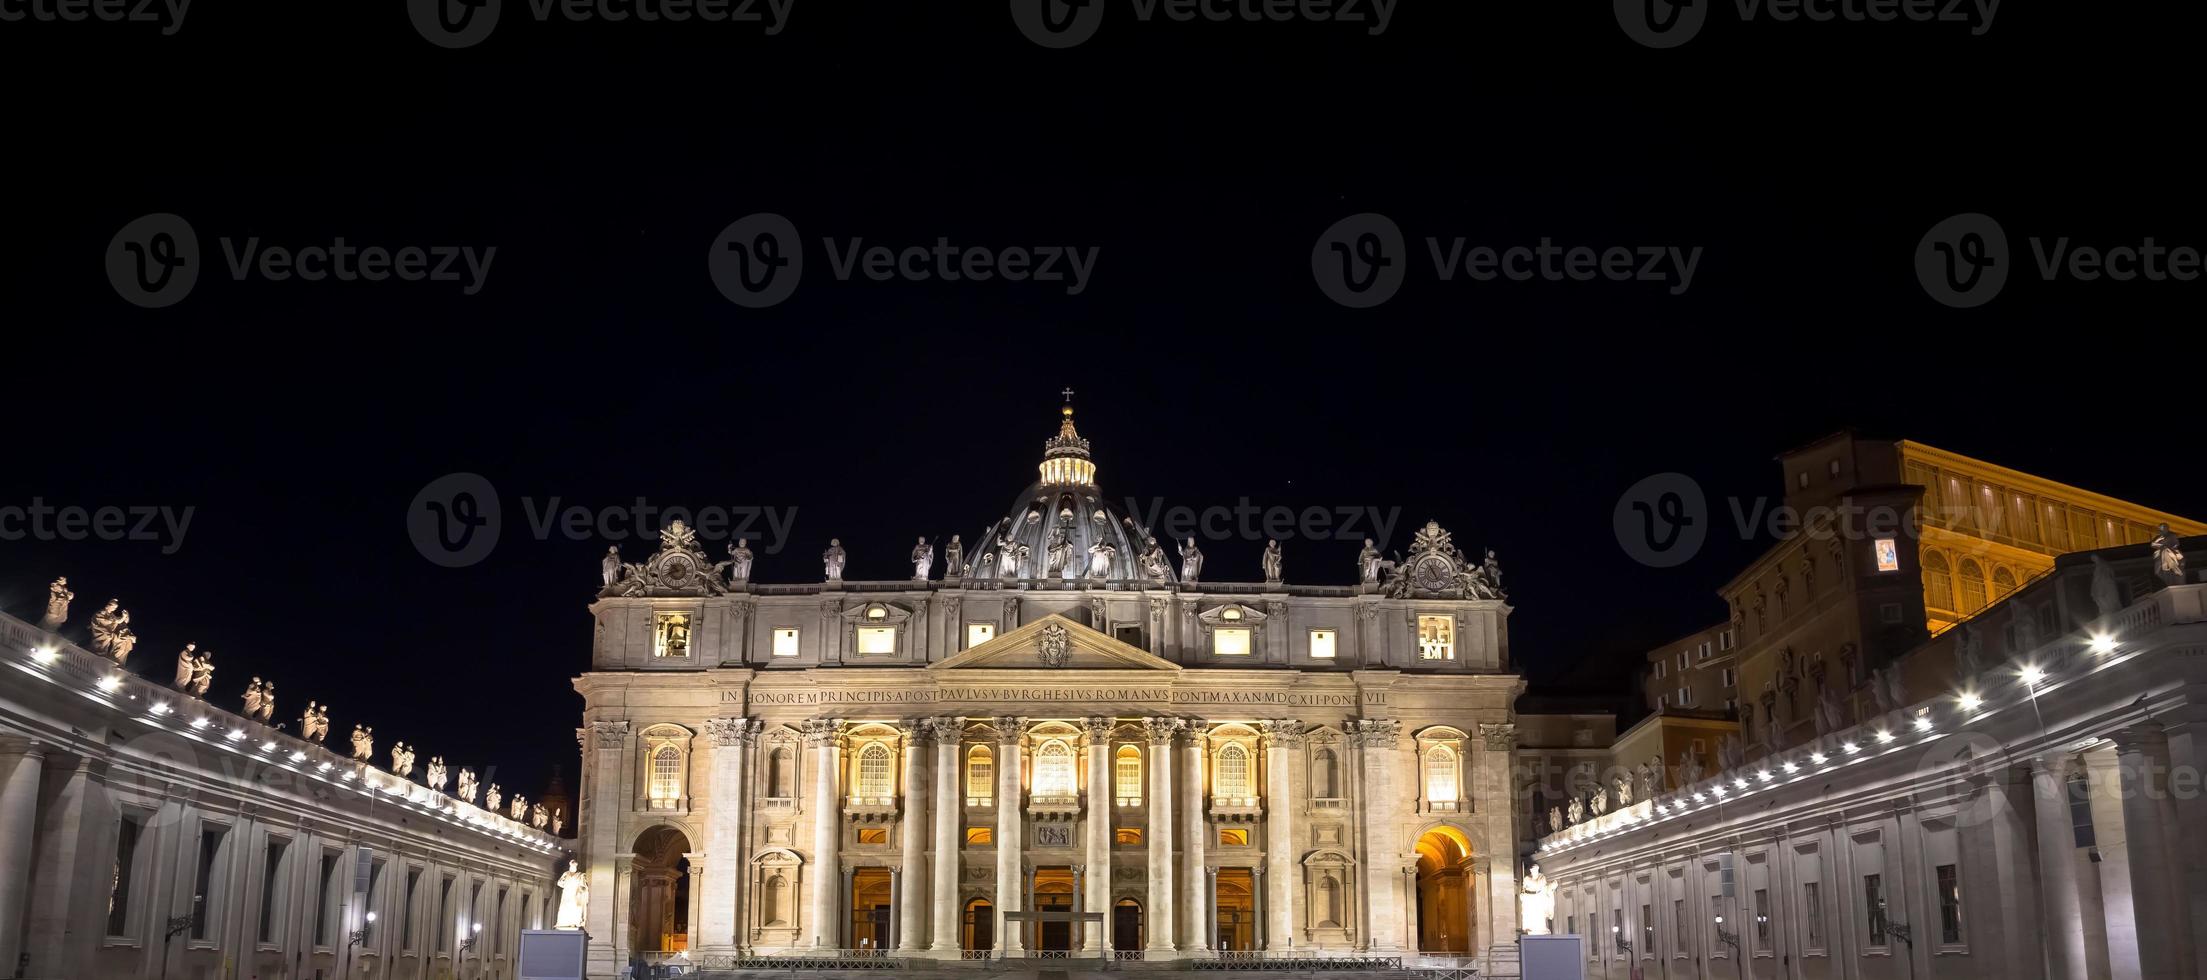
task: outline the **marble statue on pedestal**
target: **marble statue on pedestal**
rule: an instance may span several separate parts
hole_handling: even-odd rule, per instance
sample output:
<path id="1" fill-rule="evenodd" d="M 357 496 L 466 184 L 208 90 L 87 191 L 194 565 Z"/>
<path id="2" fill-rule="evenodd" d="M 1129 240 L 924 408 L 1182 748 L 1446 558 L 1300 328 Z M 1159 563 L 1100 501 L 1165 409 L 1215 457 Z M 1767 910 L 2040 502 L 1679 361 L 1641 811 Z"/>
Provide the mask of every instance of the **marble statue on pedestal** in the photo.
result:
<path id="1" fill-rule="evenodd" d="M 529 819 L 530 826 L 535 829 L 542 830 L 548 827 L 550 818 L 549 813 L 542 803 L 531 805 Z"/>
<path id="2" fill-rule="evenodd" d="M 356 723 L 355 728 L 351 736 L 352 759 L 356 761 L 365 762 L 371 761 L 374 748 L 372 733 L 372 728 L 365 727 Z"/>
<path id="3" fill-rule="evenodd" d="M 1608 794 L 1598 786 L 1590 793 L 1590 802 L 1589 809 L 1594 816 L 1600 816 L 1609 811 Z"/>
<path id="4" fill-rule="evenodd" d="M 551 833 L 555 836 L 561 835 L 564 823 L 563 808 L 555 807 L 552 811 L 550 822 Z"/>
<path id="5" fill-rule="evenodd" d="M 1382 572 L 1387 564 L 1372 538 L 1365 538 L 1362 549 L 1357 558 L 1359 581 L 1366 586 L 1380 584 Z"/>
<path id="6" fill-rule="evenodd" d="M 1958 630 L 1954 650 L 1958 680 L 1966 681 L 1985 671 L 1982 642 L 1974 623 L 1965 623 Z"/>
<path id="7" fill-rule="evenodd" d="M 1720 769 L 1726 772 L 1736 772 L 1745 766 L 1745 750 L 1741 740 L 1736 733 L 1727 733 L 1721 739 L 1718 746 Z"/>
<path id="8" fill-rule="evenodd" d="M 192 695 L 203 698 L 207 695 L 211 687 L 212 674 L 215 668 L 211 660 L 211 651 L 202 651 L 194 663 L 194 674 L 190 689 Z"/>
<path id="9" fill-rule="evenodd" d="M 1270 539 L 1260 559 L 1265 583 L 1278 583 L 1283 581 L 1283 558 L 1280 542 L 1276 539 Z"/>
<path id="10" fill-rule="evenodd" d="M 425 776 L 425 782 L 431 789 L 439 792 L 443 791 L 448 780 L 447 769 L 445 762 L 441 756 L 434 756 L 429 760 Z"/>
<path id="11" fill-rule="evenodd" d="M 301 720 L 301 736 L 318 744 L 323 742 L 329 730 L 328 706 L 317 706 L 316 702 L 310 701 L 306 711 Z"/>
<path id="12" fill-rule="evenodd" d="M 2101 555 L 2093 554 L 2091 558 L 2093 565 L 2090 594 L 2099 616 L 2103 618 L 2112 615 L 2122 607 L 2120 592 L 2115 581 L 2112 568 Z"/>
<path id="13" fill-rule="evenodd" d="M 401 741 L 394 744 L 391 750 L 391 772 L 403 779 L 410 778 L 415 765 L 416 755 L 414 750 Z"/>
<path id="14" fill-rule="evenodd" d="M 459 799 L 470 804 L 475 802 L 478 792 L 478 784 L 476 775 L 471 768 L 461 768 L 458 773 L 455 794 Z"/>
<path id="15" fill-rule="evenodd" d="M 586 875 L 579 871 L 579 862 L 571 860 L 568 868 L 557 880 L 560 896 L 558 909 L 553 928 L 559 930 L 582 930 L 586 924 L 589 886 Z"/>
<path id="16" fill-rule="evenodd" d="M 1486 549 L 1481 569 L 1485 585 L 1493 593 L 1493 597 L 1501 597 L 1507 595 L 1502 586 L 1502 573 L 1496 553 L 1493 549 Z"/>
<path id="17" fill-rule="evenodd" d="M 1553 918 L 1556 888 L 1536 864 L 1530 867 L 1521 887 L 1520 904 L 1521 928 L 1527 935 L 1547 935 L 1550 931 L 1549 922 Z"/>
<path id="18" fill-rule="evenodd" d="M 603 586 L 611 587 L 621 580 L 623 565 L 617 546 L 609 546 L 607 553 L 601 560 L 601 576 Z"/>
<path id="19" fill-rule="evenodd" d="M 1139 557 L 1139 564 L 1144 575 L 1150 582 L 1159 584 L 1169 581 L 1170 575 L 1169 563 L 1161 547 L 1154 537 L 1146 537 L 1143 553 Z"/>
<path id="20" fill-rule="evenodd" d="M 138 639 L 136 635 L 128 626 L 130 617 L 126 610 L 122 615 L 118 623 L 110 652 L 111 657 L 118 666 L 125 664 Z"/>
<path id="21" fill-rule="evenodd" d="M 1568 825 L 1575 826 L 1583 822 L 1586 817 L 1586 804 L 1580 799 L 1574 796 L 1568 803 L 1566 814 Z"/>
<path id="22" fill-rule="evenodd" d="M 961 578 L 964 573 L 964 550 L 960 536 L 954 533 L 944 549 L 946 567 L 945 572 L 945 579 Z"/>
<path id="23" fill-rule="evenodd" d="M 484 797 L 486 809 L 493 813 L 498 812 L 504 799 L 498 784 L 491 783 L 486 791 Z"/>
<path id="24" fill-rule="evenodd" d="M 1628 775 L 1621 773 L 1613 776 L 1613 787 L 1617 803 L 1620 808 L 1632 805 L 1634 798 L 1632 780 Z"/>
<path id="25" fill-rule="evenodd" d="M 1819 685 L 1819 690 L 1814 718 L 1816 733 L 1820 737 L 1837 732 L 1846 727 L 1845 708 L 1835 684 L 1826 683 Z"/>
<path id="26" fill-rule="evenodd" d="M 1102 582 L 1108 580 L 1112 573 L 1116 558 L 1117 547 L 1107 539 L 1100 539 L 1089 547 L 1088 577 L 1091 582 Z"/>
<path id="27" fill-rule="evenodd" d="M 822 554 L 827 582 L 841 582 L 848 556 L 838 539 L 831 538 L 830 546 Z"/>
<path id="28" fill-rule="evenodd" d="M 2181 540 L 2165 522 L 2158 525 L 2156 533 L 2151 542 L 2155 572 L 2165 585 L 2181 585 L 2186 578 L 2185 557 L 2181 549 Z"/>
<path id="29" fill-rule="evenodd" d="M 172 686 L 178 690 L 188 693 L 195 672 L 196 656 L 196 642 L 188 642 L 179 654 Z"/>
<path id="30" fill-rule="evenodd" d="M 1071 539 L 1070 530 L 1071 522 L 1069 513 L 1060 518 L 1053 530 L 1045 552 L 1046 562 L 1044 577 L 1053 579 L 1062 577 L 1072 559 L 1074 548 Z"/>
<path id="31" fill-rule="evenodd" d="M 738 537 L 728 551 L 728 576 L 730 585 L 750 580 L 754 558 L 753 554 L 747 546 L 747 538 Z"/>
<path id="32" fill-rule="evenodd" d="M 271 722 L 276 704 L 273 681 L 263 684 L 261 700 L 258 711 L 250 716 L 265 724 Z"/>
<path id="33" fill-rule="evenodd" d="M 1564 821 L 1564 811 L 1562 807 L 1552 806 L 1549 810 L 1549 833 L 1559 832 L 1567 826 Z"/>
<path id="34" fill-rule="evenodd" d="M 111 599 L 102 610 L 93 616 L 91 622 L 91 648 L 94 653 L 112 657 L 119 634 L 128 626 L 128 613 L 119 609 L 119 600 Z"/>
<path id="35" fill-rule="evenodd" d="M 40 628 L 50 632 L 57 629 L 66 622 L 69 606 L 76 595 L 68 587 L 66 577 L 58 577 L 49 587 L 49 596 L 45 613 L 39 624 Z"/>
<path id="36" fill-rule="evenodd" d="M 1691 751 L 1682 751 L 1678 761 L 1677 768 L 1679 775 L 1678 788 L 1685 789 L 1700 781 L 1704 773 L 1702 763 Z"/>
<path id="37" fill-rule="evenodd" d="M 929 577 L 929 572 L 933 562 L 934 550 L 928 543 L 926 537 L 918 537 L 917 543 L 911 554 L 910 559 L 914 566 L 914 580 L 919 581 L 926 581 Z"/>
<path id="38" fill-rule="evenodd" d="M 1190 585 L 1198 583 L 1204 557 L 1194 538 L 1187 538 L 1186 547 L 1180 551 L 1181 563 L 1181 583 Z"/>
<path id="39" fill-rule="evenodd" d="M 511 819 L 518 821 L 525 819 L 528 811 L 528 804 L 526 798 L 520 794 L 515 794 L 511 801 L 509 809 L 509 815 Z"/>
<path id="40" fill-rule="evenodd" d="M 249 718 L 257 717 L 262 703 L 263 695 L 263 682 L 261 678 L 253 677 L 243 696 L 243 714 Z"/>
<path id="41" fill-rule="evenodd" d="M 1637 771 L 1638 794 L 1641 799 L 1651 799 L 1663 788 L 1660 777 L 1662 768 L 1660 758 L 1641 764 Z"/>

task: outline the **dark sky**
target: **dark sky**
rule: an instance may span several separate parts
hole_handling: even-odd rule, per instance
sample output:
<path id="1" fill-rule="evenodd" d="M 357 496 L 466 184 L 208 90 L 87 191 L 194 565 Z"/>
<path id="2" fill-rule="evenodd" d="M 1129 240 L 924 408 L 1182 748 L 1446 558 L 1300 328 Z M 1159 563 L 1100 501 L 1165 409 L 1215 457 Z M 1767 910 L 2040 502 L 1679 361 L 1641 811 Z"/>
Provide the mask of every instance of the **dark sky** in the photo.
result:
<path id="1" fill-rule="evenodd" d="M 2189 443 L 2202 282 L 2039 282 L 2026 240 L 2207 246 L 2195 153 L 2197 5 L 2006 5 L 1981 38 L 1962 25 L 1747 22 L 1727 3 L 1680 49 L 1636 45 L 1604 4 L 1401 3 L 1384 35 L 1345 25 L 1143 22 L 1117 0 L 1093 41 L 1049 51 L 1019 35 L 1003 3 L 799 2 L 780 35 L 723 23 L 536 23 L 518 0 L 482 45 L 445 51 L 417 35 L 396 0 L 340 5 L 194 5 L 172 38 L 143 25 L 0 22 L 0 75 L 9 91 L 0 374 L 14 409 L 0 504 L 195 508 L 182 543 L 0 539 L 0 607 L 31 620 L 54 574 L 77 583 L 76 630 L 106 596 L 122 596 L 143 639 L 135 666 L 160 675 L 186 639 L 215 650 L 225 702 L 255 673 L 277 681 L 286 715 L 312 697 L 334 702 L 337 732 L 360 720 L 534 795 L 552 764 L 571 762 L 600 539 L 532 538 L 530 503 L 797 508 L 789 549 L 760 559 L 762 581 L 813 581 L 827 537 L 844 539 L 856 578 L 897 577 L 914 534 L 977 533 L 1029 482 L 1062 387 L 1071 386 L 1108 495 L 1168 503 L 1400 509 L 1393 550 L 1428 516 L 1501 555 L 1514 603 L 1513 651 L 1545 691 L 1623 693 L 1641 650 L 1722 616 L 1712 591 L 1760 547 L 1726 530 L 1685 566 L 1650 570 L 1620 550 L 1609 517 L 1624 488 L 1653 472 L 1685 472 L 1715 501 L 1779 493 L 1772 454 L 1840 427 L 1920 440 L 2194 517 L 2207 513 Z M 1702 247 L 1694 283 L 1680 296 L 1653 282 L 1438 282 L 1424 253 L 1428 235 L 1478 244 Z M 353 244 L 498 247 L 478 295 L 450 283 L 232 281 L 217 241 L 324 246 L 340 235 Z M 835 281 L 820 238 L 897 244 L 1098 248 L 1090 284 Z M 780 306 L 745 310 L 716 292 L 703 260 L 723 226 L 756 211 L 786 215 L 808 241 L 804 284 Z M 1984 308 L 1949 310 L 1918 286 L 1911 256 L 1934 222 L 1973 210 L 1996 216 L 2012 241 L 2011 282 Z M 1312 245 L 1340 217 L 1384 212 L 1410 236 L 1408 283 L 1382 307 L 1346 310 L 1313 284 Z M 152 311 L 125 303 L 107 281 L 102 252 L 126 222 L 155 211 L 184 215 L 202 243 L 202 279 L 181 303 Z M 485 475 L 506 516 L 490 558 L 456 571 L 431 564 L 409 542 L 404 515 L 417 490 L 453 471 Z M 1355 543 L 1291 541 L 1290 580 L 1347 583 Z M 1258 541 L 1206 541 L 1213 578 L 1253 577 Z"/>

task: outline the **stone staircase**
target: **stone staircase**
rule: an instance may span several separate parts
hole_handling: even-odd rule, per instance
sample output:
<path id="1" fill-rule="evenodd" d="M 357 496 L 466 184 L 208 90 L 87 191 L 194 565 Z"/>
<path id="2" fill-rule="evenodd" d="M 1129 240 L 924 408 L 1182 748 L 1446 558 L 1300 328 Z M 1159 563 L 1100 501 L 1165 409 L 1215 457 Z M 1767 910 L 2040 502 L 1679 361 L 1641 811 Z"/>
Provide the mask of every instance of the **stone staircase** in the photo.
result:
<path id="1" fill-rule="evenodd" d="M 1522 974 L 1519 945 L 1513 943 L 1491 946 L 1485 958 L 1483 976 L 1489 978 L 1519 978 Z"/>

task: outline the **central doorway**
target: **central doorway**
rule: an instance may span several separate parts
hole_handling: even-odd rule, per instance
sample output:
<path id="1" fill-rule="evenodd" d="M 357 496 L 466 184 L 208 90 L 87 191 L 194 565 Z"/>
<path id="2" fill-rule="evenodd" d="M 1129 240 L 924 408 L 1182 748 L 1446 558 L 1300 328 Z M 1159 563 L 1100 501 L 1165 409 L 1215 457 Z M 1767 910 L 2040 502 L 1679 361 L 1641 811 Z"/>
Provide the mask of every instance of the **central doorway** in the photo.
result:
<path id="1" fill-rule="evenodd" d="M 1255 949 L 1256 927 L 1254 879 L 1251 870 L 1244 868 L 1219 868 L 1216 875 L 1217 944 L 1220 951 L 1245 951 Z"/>
<path id="2" fill-rule="evenodd" d="M 1443 826 L 1424 833 L 1416 843 L 1417 863 L 1415 922 L 1420 952 L 1469 954 L 1476 949 L 1474 883 L 1471 842 L 1461 831 Z"/>
<path id="3" fill-rule="evenodd" d="M 985 952 L 994 948 L 994 910 L 991 902 L 984 898 L 976 898 L 969 901 L 964 908 L 961 934 L 963 951 L 970 954 Z"/>
<path id="4" fill-rule="evenodd" d="M 1034 912 L 1069 912 L 1073 910 L 1073 876 L 1070 868 L 1037 868 L 1034 874 Z M 1074 947 L 1075 924 L 1069 921 L 1037 921 L 1035 925 L 1035 935 L 1031 936 L 1030 949 L 1044 953 L 1069 953 Z"/>
<path id="5" fill-rule="evenodd" d="M 1112 948 L 1117 951 L 1138 951 L 1143 949 L 1143 909 L 1137 900 L 1130 898 L 1121 898 L 1112 908 Z"/>
<path id="6" fill-rule="evenodd" d="M 854 868 L 852 879 L 850 919 L 847 945 L 851 948 L 866 951 L 877 951 L 886 948 L 890 940 L 892 874 L 885 867 Z"/>

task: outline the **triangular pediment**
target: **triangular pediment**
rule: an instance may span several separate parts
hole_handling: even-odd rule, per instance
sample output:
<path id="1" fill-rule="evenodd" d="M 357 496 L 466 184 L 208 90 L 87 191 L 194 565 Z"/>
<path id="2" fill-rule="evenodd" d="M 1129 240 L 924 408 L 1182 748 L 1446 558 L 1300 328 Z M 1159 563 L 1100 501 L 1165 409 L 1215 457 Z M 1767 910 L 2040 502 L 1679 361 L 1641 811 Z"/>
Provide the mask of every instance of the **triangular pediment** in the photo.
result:
<path id="1" fill-rule="evenodd" d="M 1179 671 L 1180 666 L 1058 614 L 1050 614 L 930 666 L 934 670 L 986 669 L 993 670 L 1130 670 Z M 1046 652 L 1061 635 L 1065 648 L 1061 662 L 1054 662 Z"/>

